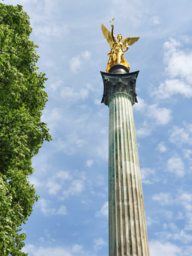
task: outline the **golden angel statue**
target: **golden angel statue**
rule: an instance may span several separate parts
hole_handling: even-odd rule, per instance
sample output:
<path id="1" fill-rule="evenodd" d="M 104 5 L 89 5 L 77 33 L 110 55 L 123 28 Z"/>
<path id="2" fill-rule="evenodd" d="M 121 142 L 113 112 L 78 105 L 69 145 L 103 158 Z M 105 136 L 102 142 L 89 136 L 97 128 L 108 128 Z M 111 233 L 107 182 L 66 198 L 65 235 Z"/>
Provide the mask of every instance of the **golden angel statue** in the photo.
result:
<path id="1" fill-rule="evenodd" d="M 129 45 L 131 45 L 135 43 L 135 42 L 139 40 L 139 37 L 127 37 L 123 39 L 122 35 L 120 34 L 117 35 L 117 41 L 114 35 L 114 25 L 111 25 L 112 28 L 111 33 L 102 23 L 101 27 L 104 37 L 106 38 L 111 50 L 108 54 L 109 58 L 106 69 L 106 72 L 109 72 L 110 68 L 115 64 L 120 63 L 124 65 L 130 70 L 130 67 L 128 63 L 125 59 L 124 56 L 124 52 L 125 52 L 129 49 Z M 125 51 L 124 49 L 125 47 Z"/>

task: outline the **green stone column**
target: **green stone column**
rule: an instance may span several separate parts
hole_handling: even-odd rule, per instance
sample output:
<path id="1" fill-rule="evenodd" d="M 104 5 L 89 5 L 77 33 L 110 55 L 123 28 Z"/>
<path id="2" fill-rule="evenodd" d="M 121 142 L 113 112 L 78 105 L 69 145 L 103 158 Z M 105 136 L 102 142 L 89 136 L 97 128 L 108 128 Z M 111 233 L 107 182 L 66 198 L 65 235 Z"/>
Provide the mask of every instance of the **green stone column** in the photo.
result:
<path id="1" fill-rule="evenodd" d="M 140 171 L 137 146 L 136 139 L 132 106 L 137 101 L 135 89 L 136 81 L 139 72 L 128 73 L 128 71 L 120 64 L 118 64 L 114 66 L 113 65 L 111 73 L 107 73 L 101 72 L 102 74 L 104 85 L 104 93 L 102 101 L 109 106 L 109 256 L 150 256 L 149 251 L 147 231 L 143 196 Z"/>

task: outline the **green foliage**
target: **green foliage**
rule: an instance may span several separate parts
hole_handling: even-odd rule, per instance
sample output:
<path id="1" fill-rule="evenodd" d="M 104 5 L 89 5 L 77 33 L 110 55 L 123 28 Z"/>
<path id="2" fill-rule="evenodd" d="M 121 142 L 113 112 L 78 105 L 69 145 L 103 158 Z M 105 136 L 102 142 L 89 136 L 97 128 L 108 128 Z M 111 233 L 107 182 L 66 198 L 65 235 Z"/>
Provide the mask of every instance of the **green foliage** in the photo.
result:
<path id="1" fill-rule="evenodd" d="M 47 80 L 44 73 L 37 73 L 36 63 L 39 57 L 36 53 L 35 49 L 37 46 L 28 38 L 32 30 L 30 24 L 28 15 L 22 10 L 22 6 L 18 5 L 17 6 L 7 5 L 0 3 L 0 256 L 22 256 L 27 254 L 20 251 L 24 246 L 23 240 L 26 240 L 26 234 L 21 233 L 21 226 L 28 218 L 32 212 L 32 208 L 34 204 L 38 199 L 34 187 L 27 180 L 28 176 L 32 174 L 34 170 L 31 166 L 31 160 L 33 156 L 37 154 L 44 140 L 50 141 L 51 139 L 46 124 L 41 121 L 41 116 L 47 100 L 47 95 L 44 89 L 44 82 Z"/>

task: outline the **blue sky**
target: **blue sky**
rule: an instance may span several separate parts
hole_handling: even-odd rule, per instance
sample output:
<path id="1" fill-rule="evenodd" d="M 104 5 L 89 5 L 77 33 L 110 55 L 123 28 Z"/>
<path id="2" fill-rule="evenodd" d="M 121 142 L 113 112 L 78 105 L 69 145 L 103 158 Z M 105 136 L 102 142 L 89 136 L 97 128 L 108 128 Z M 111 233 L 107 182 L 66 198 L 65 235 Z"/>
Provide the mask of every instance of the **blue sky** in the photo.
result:
<path id="1" fill-rule="evenodd" d="M 45 142 L 39 153 L 33 160 L 33 166 L 36 170 L 30 178 L 35 187 L 40 198 L 39 202 L 34 206 L 34 210 L 23 230 L 27 235 L 25 251 L 31 256 L 103 256 L 108 254 L 108 213 L 107 209 L 108 193 L 108 107 L 100 103 L 103 91 L 102 81 L 100 71 L 105 71 L 109 47 L 101 32 L 101 23 L 110 28 L 111 17 L 115 15 L 115 35 L 122 33 L 123 37 L 132 36 L 140 36 L 139 41 L 131 46 L 125 57 L 129 63 L 132 71 L 140 70 L 137 82 L 137 91 L 139 103 L 133 106 L 141 171 L 151 256 L 160 256 L 164 255 L 173 256 L 192 256 L 192 191 L 191 187 L 192 179 L 192 117 L 191 113 L 192 87 L 192 14 L 192 0 L 175 1 L 153 0 L 101 0 L 70 0 L 4 0 L 5 4 L 20 4 L 29 15 L 33 32 L 30 37 L 39 47 L 37 51 L 40 57 L 38 63 L 39 71 L 45 72 L 48 79 L 45 85 L 49 97 L 42 118 L 48 125 L 53 139 L 50 143 Z"/>

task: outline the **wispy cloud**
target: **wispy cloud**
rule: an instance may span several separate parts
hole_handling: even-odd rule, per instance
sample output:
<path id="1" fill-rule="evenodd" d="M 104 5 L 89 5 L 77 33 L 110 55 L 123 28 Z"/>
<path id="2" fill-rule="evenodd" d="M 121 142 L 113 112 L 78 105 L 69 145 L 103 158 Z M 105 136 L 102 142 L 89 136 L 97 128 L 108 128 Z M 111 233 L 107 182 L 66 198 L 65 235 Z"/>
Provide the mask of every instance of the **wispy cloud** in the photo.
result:
<path id="1" fill-rule="evenodd" d="M 159 25 L 160 24 L 160 20 L 158 16 L 154 16 L 153 18 L 152 16 L 152 24 L 155 25 Z"/>
<path id="2" fill-rule="evenodd" d="M 152 226 L 154 224 L 159 224 L 159 221 L 151 218 L 152 217 L 147 216 L 146 218 L 147 226 L 148 227 Z"/>
<path id="3" fill-rule="evenodd" d="M 156 150 L 157 150 L 161 152 L 162 152 L 162 153 L 167 151 L 167 147 L 165 146 L 163 142 L 161 142 L 157 145 Z"/>
<path id="4" fill-rule="evenodd" d="M 168 109 L 164 107 L 162 108 L 157 105 L 159 104 L 156 104 L 148 105 L 143 99 L 139 98 L 138 101 L 139 103 L 134 105 L 133 110 L 136 111 L 141 112 L 144 117 L 145 117 L 145 121 L 141 124 L 139 129 L 136 130 L 137 136 L 142 137 L 146 137 L 150 135 L 155 128 L 157 126 L 162 125 L 166 125 L 171 121 L 172 117 L 171 115 L 172 111 L 171 109 Z"/>
<path id="5" fill-rule="evenodd" d="M 159 180 L 156 175 L 155 172 L 155 170 L 148 168 L 141 168 L 141 175 L 142 183 L 147 184 L 152 184 L 158 181 L 159 181 Z"/>
<path id="6" fill-rule="evenodd" d="M 159 241 L 153 240 L 152 241 L 151 240 L 149 244 L 150 248 L 150 251 L 151 255 L 158 256 L 165 255 L 174 256 L 178 256 L 182 253 L 182 249 L 178 246 L 168 242 L 163 243 Z"/>
<path id="7" fill-rule="evenodd" d="M 71 246 L 61 247 L 52 246 L 44 247 L 36 247 L 35 245 L 31 244 L 27 244 L 23 250 L 24 252 L 28 253 L 33 256 L 51 256 L 55 255 L 60 256 L 72 256 L 77 255 L 82 256 L 86 256 L 90 255 L 87 251 L 85 251 L 82 245 L 75 244 Z M 95 256 L 96 256 L 94 253 L 91 255 Z"/>
<path id="8" fill-rule="evenodd" d="M 95 239 L 94 242 L 94 249 L 96 252 L 102 249 L 102 247 L 107 245 L 107 241 L 106 243 L 103 238 L 97 238 L 99 239 Z"/>
<path id="9" fill-rule="evenodd" d="M 89 61 L 91 57 L 91 53 L 87 50 L 78 55 L 74 57 L 69 61 L 70 69 L 72 73 L 78 73 L 82 70 L 84 65 Z"/>
<path id="10" fill-rule="evenodd" d="M 155 201 L 157 201 L 162 205 L 167 205 L 173 203 L 173 200 L 171 194 L 167 193 L 161 193 L 153 195 L 152 199 Z"/>
<path id="11" fill-rule="evenodd" d="M 174 194 L 174 198 L 171 193 L 161 193 L 153 195 L 152 199 L 155 201 L 158 201 L 162 206 L 181 205 L 183 206 L 183 208 L 185 216 L 186 223 L 185 224 L 184 230 L 192 230 L 192 205 L 191 207 L 192 199 L 192 194 L 184 191 L 183 190 L 179 190 L 175 196 Z"/>
<path id="12" fill-rule="evenodd" d="M 102 207 L 99 212 L 97 212 L 95 216 L 98 217 L 104 217 L 102 216 L 108 217 L 108 202 L 106 202 Z"/>
<path id="13" fill-rule="evenodd" d="M 89 160 L 87 160 L 86 163 L 87 166 L 90 167 L 93 165 L 93 160 L 91 159 Z"/>
<path id="14" fill-rule="evenodd" d="M 45 216 L 46 215 L 66 215 L 67 213 L 67 211 L 66 206 L 62 205 L 57 209 L 49 207 L 49 206 L 51 203 L 50 201 L 42 198 L 40 199 L 39 200 L 37 204 L 37 208 L 38 206 Z"/>
<path id="15" fill-rule="evenodd" d="M 177 145 L 180 146 L 184 144 L 187 144 L 192 145 L 192 124 L 188 124 L 184 122 L 183 123 L 183 127 L 173 126 L 172 130 L 170 131 L 170 135 L 169 139 L 172 143 Z"/>
<path id="16" fill-rule="evenodd" d="M 160 108 L 156 105 L 158 104 L 154 104 L 149 106 L 148 105 L 147 112 L 147 116 L 155 121 L 157 125 L 165 125 L 169 123 L 171 119 L 171 114 L 172 110 L 165 108 Z"/>
<path id="17" fill-rule="evenodd" d="M 76 89 L 69 87 L 63 87 L 60 93 L 61 97 L 65 99 L 66 98 L 73 98 L 73 102 L 77 101 L 79 99 L 83 99 L 83 100 L 87 98 L 89 94 L 89 90 L 86 88 L 81 88 L 76 90 Z"/>
<path id="18" fill-rule="evenodd" d="M 152 89 L 151 96 L 155 96 L 160 99 L 166 99 L 176 94 L 179 94 L 187 98 L 191 98 L 192 96 L 192 76 L 191 72 L 192 60 L 192 51 L 190 52 L 185 52 L 179 49 L 178 49 L 181 45 L 182 44 L 174 39 L 170 39 L 170 41 L 167 41 L 164 45 L 164 62 L 166 66 L 165 71 L 169 78 L 164 81 L 166 82 L 161 83 L 158 88 L 157 88 L 153 90 Z"/>
<path id="19" fill-rule="evenodd" d="M 70 196 L 78 196 L 84 190 L 85 186 L 86 177 L 84 172 L 79 173 L 79 172 L 73 174 L 73 180 L 67 184 L 67 188 L 62 191 L 62 196 L 61 194 L 60 200 L 63 200 L 69 197 Z"/>
<path id="20" fill-rule="evenodd" d="M 167 167 L 166 171 L 170 172 L 174 174 L 179 177 L 183 177 L 185 174 L 185 169 L 184 164 L 181 158 L 177 156 L 174 156 L 170 158 L 167 162 Z"/>
<path id="21" fill-rule="evenodd" d="M 177 79 L 172 79 L 170 80 L 165 80 L 165 82 L 160 84 L 160 85 L 157 90 L 155 90 L 150 94 L 153 96 L 157 96 L 157 98 L 161 99 L 165 99 L 169 98 L 174 95 L 176 94 L 180 94 L 187 98 L 191 98 L 192 96 L 192 87 L 188 85 L 182 81 L 181 81 Z"/>

